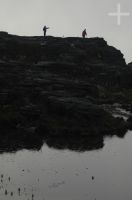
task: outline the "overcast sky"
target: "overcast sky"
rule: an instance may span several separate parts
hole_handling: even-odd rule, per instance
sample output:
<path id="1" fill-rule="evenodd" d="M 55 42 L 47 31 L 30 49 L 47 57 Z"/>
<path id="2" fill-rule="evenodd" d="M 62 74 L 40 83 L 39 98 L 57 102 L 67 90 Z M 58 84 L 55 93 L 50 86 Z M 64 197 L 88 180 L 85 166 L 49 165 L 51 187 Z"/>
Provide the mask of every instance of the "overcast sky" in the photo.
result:
<path id="1" fill-rule="evenodd" d="M 116 47 L 122 51 L 125 56 L 126 61 L 128 62 L 132 61 L 132 21 L 131 23 L 132 15 L 132 2 L 127 0 L 119 0 L 121 1 L 113 0 L 109 1 L 105 0 L 0 0 L 0 31 L 6 31 L 12 34 L 25 35 L 43 35 L 42 27 L 45 25 L 49 26 L 48 35 L 59 36 L 81 36 L 81 33 L 84 28 L 87 28 L 88 37 L 102 37 L 107 40 L 108 44 Z M 108 13 L 112 13 L 117 11 L 117 3 L 121 3 L 121 11 L 130 13 L 130 17 L 121 17 L 121 26 L 117 26 L 117 18 L 108 16 Z"/>

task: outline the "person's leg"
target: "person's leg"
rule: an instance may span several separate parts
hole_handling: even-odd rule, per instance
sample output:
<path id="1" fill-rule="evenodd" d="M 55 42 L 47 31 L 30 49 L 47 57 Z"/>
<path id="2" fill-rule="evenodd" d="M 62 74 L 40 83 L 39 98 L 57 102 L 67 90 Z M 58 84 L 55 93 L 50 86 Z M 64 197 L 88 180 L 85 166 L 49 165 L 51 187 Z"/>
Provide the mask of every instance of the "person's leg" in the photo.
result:
<path id="1" fill-rule="evenodd" d="M 44 31 L 44 38 L 46 35 L 46 31 Z"/>

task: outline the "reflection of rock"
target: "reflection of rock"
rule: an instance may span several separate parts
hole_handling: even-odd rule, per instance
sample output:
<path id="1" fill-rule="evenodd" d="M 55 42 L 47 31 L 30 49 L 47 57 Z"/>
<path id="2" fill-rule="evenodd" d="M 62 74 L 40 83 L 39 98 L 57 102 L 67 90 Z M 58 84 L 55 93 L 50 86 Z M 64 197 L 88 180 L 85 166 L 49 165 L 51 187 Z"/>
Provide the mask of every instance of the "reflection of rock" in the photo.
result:
<path id="1" fill-rule="evenodd" d="M 15 152 L 22 149 L 36 150 L 40 150 L 43 144 L 43 139 L 34 134 L 34 135 L 28 133 L 28 134 L 23 132 L 19 133 L 13 133 L 9 132 L 8 134 L 4 134 L 0 136 L 0 153 L 11 152 Z"/>
<path id="2" fill-rule="evenodd" d="M 132 116 L 130 116 L 127 121 L 127 125 L 129 130 L 132 130 Z"/>
<path id="3" fill-rule="evenodd" d="M 94 135 L 88 136 L 86 135 L 78 136 L 74 134 L 71 137 L 70 135 L 68 136 L 64 134 L 60 135 L 43 135 L 36 133 L 33 134 L 29 132 L 22 132 L 20 133 L 13 133 L 1 135 L 0 146 L 0 153 L 11 152 L 15 152 L 22 149 L 34 150 L 38 150 L 38 151 L 42 148 L 43 144 L 44 143 L 48 145 L 49 147 L 62 150 L 65 149 L 73 150 L 74 151 L 78 151 L 82 152 L 83 151 L 94 150 L 103 148 L 104 144 L 104 141 L 103 134 L 101 135 Z M 125 132 L 121 130 L 118 134 L 119 137 L 124 137 L 125 133 Z M 10 181 L 10 177 L 8 180 Z M 111 135 L 111 134 L 112 133 L 108 134 Z"/>
<path id="4" fill-rule="evenodd" d="M 62 150 L 67 149 L 75 151 L 79 151 L 81 152 L 83 151 L 94 150 L 98 149 L 103 148 L 104 144 L 103 143 L 103 137 L 72 137 L 74 138 L 68 137 L 49 137 L 45 139 L 45 142 L 49 147 Z"/>
<path id="5" fill-rule="evenodd" d="M 124 58 L 120 51 L 110 46 L 101 38 L 92 38 L 88 39 L 76 38 L 63 38 L 47 37 L 45 41 L 43 37 L 22 37 L 10 35 L 4 32 L 0 32 L 0 111 L 1 147 L 7 149 L 13 149 L 13 140 L 14 142 L 14 149 L 25 148 L 35 148 L 40 149 L 43 138 L 49 144 L 53 137 L 55 142 L 62 137 L 75 139 L 81 137 L 82 144 L 89 149 L 102 147 L 103 135 L 124 135 L 127 129 L 126 122 L 119 118 L 114 118 L 109 110 L 105 109 L 103 105 L 108 104 L 120 103 L 127 106 L 131 103 L 132 95 L 132 78 L 131 80 L 132 71 L 131 67 L 126 65 Z M 72 149 L 73 139 L 71 143 L 69 139 L 66 139 L 70 147 L 66 143 L 62 145 Z M 80 142 L 76 141 L 75 145 L 75 149 L 83 148 Z M 83 137 L 86 138 L 86 136 L 91 139 L 86 139 L 87 144 L 83 142 Z M 64 141 L 60 139 L 61 143 Z M 98 145 L 96 141 L 100 142 Z"/>
<path id="6" fill-rule="evenodd" d="M 40 150 L 43 144 L 44 141 L 49 147 L 62 150 L 67 149 L 75 151 L 80 151 L 80 152 L 84 151 L 100 149 L 103 148 L 104 144 L 103 143 L 103 137 L 62 137 L 48 137 L 44 139 L 38 137 L 34 137 L 30 135 L 30 136 L 21 137 L 17 138 L 17 136 L 11 138 L 10 136 L 8 139 L 5 137 L 2 138 L 0 142 L 0 153 L 11 152 L 15 152 L 22 149 L 36 150 Z"/>

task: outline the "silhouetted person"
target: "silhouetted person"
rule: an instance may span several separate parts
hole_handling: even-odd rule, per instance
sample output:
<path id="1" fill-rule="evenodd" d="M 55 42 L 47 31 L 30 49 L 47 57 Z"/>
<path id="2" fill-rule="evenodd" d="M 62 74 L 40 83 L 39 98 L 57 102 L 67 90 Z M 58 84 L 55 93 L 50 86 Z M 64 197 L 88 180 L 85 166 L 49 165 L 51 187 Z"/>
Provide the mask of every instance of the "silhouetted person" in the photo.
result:
<path id="1" fill-rule="evenodd" d="M 46 37 L 47 28 L 48 29 L 50 28 L 45 26 L 43 28 L 44 33 L 44 37 Z"/>
<path id="2" fill-rule="evenodd" d="M 86 29 L 84 29 L 82 33 L 82 37 L 85 38 L 87 35 Z"/>

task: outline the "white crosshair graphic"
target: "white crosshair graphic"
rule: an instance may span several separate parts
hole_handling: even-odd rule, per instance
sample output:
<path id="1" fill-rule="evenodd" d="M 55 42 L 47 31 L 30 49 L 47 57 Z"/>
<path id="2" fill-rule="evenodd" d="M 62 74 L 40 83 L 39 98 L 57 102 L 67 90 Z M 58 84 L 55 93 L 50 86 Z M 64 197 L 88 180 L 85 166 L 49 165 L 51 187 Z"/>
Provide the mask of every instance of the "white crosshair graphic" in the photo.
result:
<path id="1" fill-rule="evenodd" d="M 117 18 L 117 25 L 121 25 L 121 17 L 124 16 L 128 16 L 131 14 L 129 13 L 122 13 L 121 10 L 121 5 L 119 2 L 117 5 L 117 13 L 109 13 L 109 16 L 116 16 Z"/>

